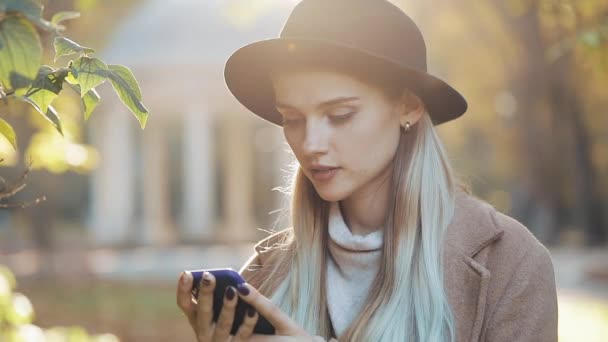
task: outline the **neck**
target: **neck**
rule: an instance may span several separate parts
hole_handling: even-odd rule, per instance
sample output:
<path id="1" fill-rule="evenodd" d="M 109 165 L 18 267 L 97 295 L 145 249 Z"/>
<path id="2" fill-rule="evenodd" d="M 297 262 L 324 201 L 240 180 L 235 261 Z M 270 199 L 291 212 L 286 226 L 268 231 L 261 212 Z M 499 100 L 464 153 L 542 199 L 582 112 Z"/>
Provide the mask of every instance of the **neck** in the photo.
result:
<path id="1" fill-rule="evenodd" d="M 327 305 L 332 324 L 337 337 L 341 337 L 351 324 L 362 309 L 369 294 L 374 280 L 379 272 L 382 255 L 383 237 L 383 230 L 379 229 L 374 232 L 364 236 L 353 235 L 345 223 L 337 202 L 331 202 L 328 225 L 329 243 L 329 255 L 327 267 Z"/>
<path id="2" fill-rule="evenodd" d="M 390 165 L 377 177 L 365 185 L 350 196 L 340 202 L 340 206 L 343 217 L 346 224 L 349 228 L 353 235 L 366 235 L 384 227 L 390 201 L 390 192 L 392 168 Z"/>

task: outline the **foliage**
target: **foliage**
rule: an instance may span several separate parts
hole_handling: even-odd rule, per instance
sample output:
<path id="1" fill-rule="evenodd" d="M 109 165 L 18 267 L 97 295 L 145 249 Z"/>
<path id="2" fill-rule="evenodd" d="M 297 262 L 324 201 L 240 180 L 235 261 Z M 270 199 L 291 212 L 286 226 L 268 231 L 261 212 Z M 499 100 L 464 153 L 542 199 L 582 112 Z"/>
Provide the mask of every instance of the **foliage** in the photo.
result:
<path id="1" fill-rule="evenodd" d="M 12 342 L 39 341 L 46 341 L 59 342 L 63 341 L 80 342 L 114 342 L 119 341 L 117 337 L 111 334 L 90 335 L 82 328 L 76 326 L 66 327 L 55 327 L 48 329 L 43 329 L 33 324 L 34 315 L 34 311 L 31 301 L 23 294 L 15 291 L 17 283 L 13 274 L 9 269 L 0 264 L 0 341 Z"/>
<path id="2" fill-rule="evenodd" d="M 134 75 L 127 67 L 120 65 L 108 65 L 99 59 L 91 56 L 96 50 L 81 45 L 62 35 L 65 28 L 61 22 L 79 17 L 79 13 L 70 11 L 56 13 L 49 22 L 42 17 L 43 7 L 39 0 L 0 0 L 0 98 L 6 103 L 13 100 L 21 101 L 29 104 L 63 136 L 64 132 L 60 113 L 54 108 L 53 103 L 63 90 L 65 85 L 80 95 L 86 121 L 100 102 L 100 96 L 96 89 L 108 79 L 120 99 L 134 115 L 144 129 L 148 116 L 148 111 L 142 102 L 142 95 Z M 52 36 L 55 53 L 55 62 L 65 56 L 72 58 L 65 66 L 57 67 L 42 64 L 43 52 L 40 36 L 36 28 Z M 0 119 L 0 132 L 16 150 L 17 144 L 14 130 L 7 121 Z"/>
<path id="3" fill-rule="evenodd" d="M 7 104 L 12 101 L 26 103 L 35 109 L 38 114 L 52 125 L 60 134 L 64 135 L 63 123 L 60 115 L 53 105 L 66 85 L 80 96 L 84 112 L 84 117 L 86 121 L 100 102 L 100 96 L 96 89 L 108 79 L 120 99 L 133 113 L 143 129 L 147 122 L 148 111 L 142 102 L 142 95 L 134 75 L 127 67 L 120 65 L 108 65 L 99 59 L 91 56 L 96 50 L 81 45 L 62 35 L 65 28 L 61 22 L 79 17 L 79 12 L 58 12 L 48 21 L 42 17 L 43 7 L 40 0 L 0 0 L 0 100 Z M 81 327 L 57 327 L 45 330 L 33 324 L 34 312 L 32 304 L 26 296 L 18 292 L 14 292 L 16 281 L 14 275 L 4 266 L 0 265 L 0 340 L 9 342 L 32 341 L 117 341 L 116 336 L 109 334 L 91 336 Z M 38 29 L 53 36 L 55 55 L 55 62 L 65 56 L 73 58 L 64 66 L 56 67 L 42 64 L 44 51 Z M 25 180 L 29 170 L 29 166 L 17 182 L 8 185 L 1 177 L 0 200 L 4 200 L 13 196 L 25 187 Z M 17 138 L 14 128 L 5 120 L 0 118 L 0 134 L 8 140 L 14 149 L 18 149 Z M 40 202 L 45 197 L 41 197 L 31 203 L 11 204 L 0 204 L 3 208 L 19 206 L 23 207 Z"/>

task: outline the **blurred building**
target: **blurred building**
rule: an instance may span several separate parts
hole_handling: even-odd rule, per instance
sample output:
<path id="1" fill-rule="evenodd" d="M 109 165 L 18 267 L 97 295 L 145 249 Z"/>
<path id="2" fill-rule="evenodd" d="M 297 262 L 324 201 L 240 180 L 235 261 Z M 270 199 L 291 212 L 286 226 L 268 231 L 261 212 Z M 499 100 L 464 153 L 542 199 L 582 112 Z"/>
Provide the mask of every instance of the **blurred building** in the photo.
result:
<path id="1" fill-rule="evenodd" d="M 114 95 L 102 96 L 102 104 L 91 118 L 94 123 L 87 125 L 92 144 L 98 148 L 101 158 L 100 166 L 91 177 L 91 206 L 87 225 L 94 245 L 151 244 L 229 240 L 253 240 L 263 235 L 257 228 L 269 229 L 277 216 L 268 213 L 279 208 L 282 196 L 271 188 L 282 185 L 289 158 L 280 129 L 252 115 L 231 96 L 224 82 L 223 71 L 225 61 L 234 50 L 252 41 L 277 36 L 293 3 L 282 1 L 261 1 L 256 6 L 253 2 L 214 0 L 180 0 L 172 1 L 152 0 L 142 2 L 111 35 L 110 42 L 100 55 L 109 64 L 126 64 L 134 73 L 140 84 L 144 101 L 150 113 L 146 129 L 142 130 L 133 116 Z"/>

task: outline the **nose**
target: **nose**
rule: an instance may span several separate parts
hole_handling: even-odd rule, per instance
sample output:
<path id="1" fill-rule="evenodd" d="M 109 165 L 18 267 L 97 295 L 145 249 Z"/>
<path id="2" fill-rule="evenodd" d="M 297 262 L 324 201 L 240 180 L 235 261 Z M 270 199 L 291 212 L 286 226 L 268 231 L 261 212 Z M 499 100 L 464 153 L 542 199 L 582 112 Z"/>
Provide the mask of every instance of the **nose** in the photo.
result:
<path id="1" fill-rule="evenodd" d="M 303 149 L 306 154 L 310 155 L 323 154 L 328 152 L 329 142 L 329 130 L 323 122 L 323 120 L 317 120 L 313 119 L 308 121 L 306 125 L 306 131 L 303 145 Z"/>

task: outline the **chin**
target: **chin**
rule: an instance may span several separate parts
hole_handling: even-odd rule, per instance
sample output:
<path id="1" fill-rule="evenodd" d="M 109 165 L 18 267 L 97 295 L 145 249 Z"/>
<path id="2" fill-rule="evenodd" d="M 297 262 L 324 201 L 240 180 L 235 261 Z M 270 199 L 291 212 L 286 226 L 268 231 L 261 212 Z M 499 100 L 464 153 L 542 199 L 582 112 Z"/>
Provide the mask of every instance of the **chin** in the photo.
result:
<path id="1" fill-rule="evenodd" d="M 346 198 L 351 193 L 345 189 L 340 189 L 337 187 L 328 186 L 324 185 L 318 186 L 315 185 L 315 188 L 319 196 L 324 200 L 330 202 L 335 202 L 340 201 Z"/>

